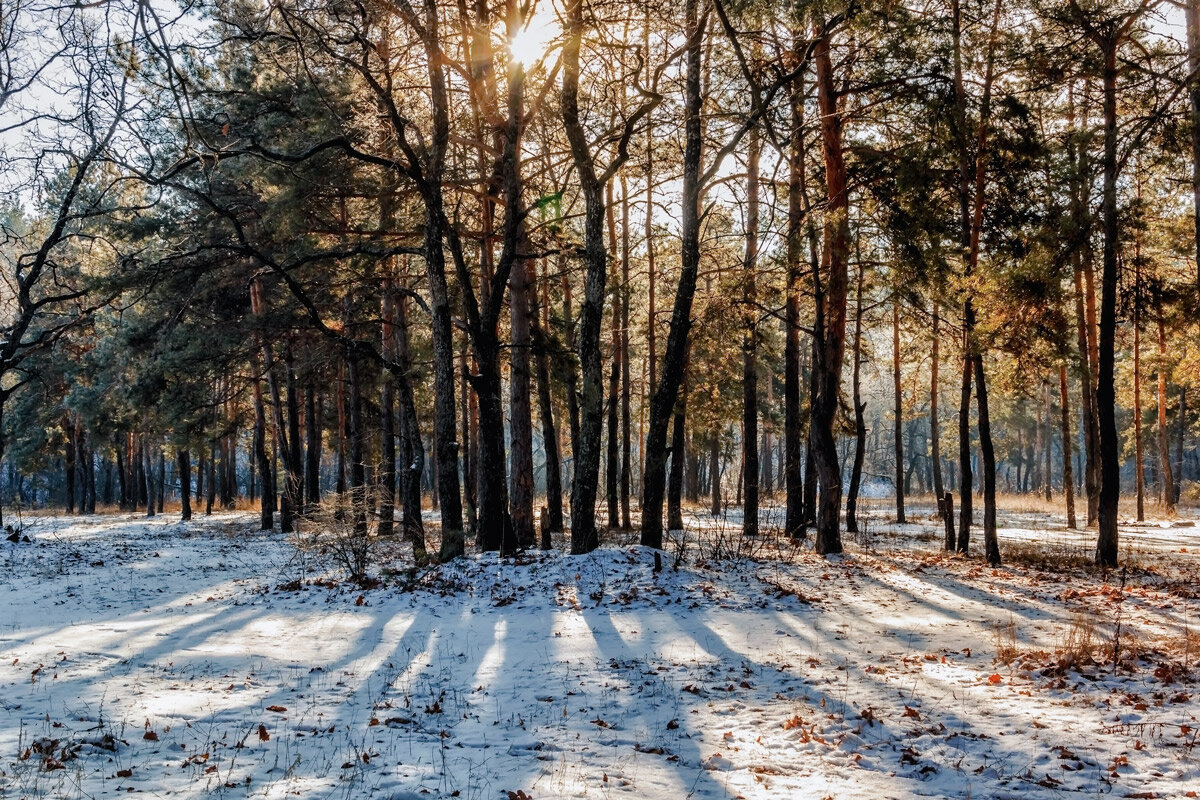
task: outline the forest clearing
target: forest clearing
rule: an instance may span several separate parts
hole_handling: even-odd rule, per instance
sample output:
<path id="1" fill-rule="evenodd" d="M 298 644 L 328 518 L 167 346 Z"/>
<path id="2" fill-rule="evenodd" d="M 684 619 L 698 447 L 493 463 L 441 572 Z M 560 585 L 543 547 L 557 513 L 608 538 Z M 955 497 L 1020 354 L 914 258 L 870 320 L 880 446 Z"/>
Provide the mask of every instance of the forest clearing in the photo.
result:
<path id="1" fill-rule="evenodd" d="M 751 545 L 705 513 L 689 518 L 686 546 L 673 533 L 660 574 L 648 548 L 611 543 L 587 555 L 532 551 L 508 559 L 480 553 L 413 573 L 389 542 L 379 551 L 383 585 L 361 589 L 277 533 L 257 532 L 254 518 L 229 512 L 189 523 L 115 515 L 27 520 L 31 543 L 4 545 L 5 584 L 0 601 L 0 797 L 90 798 L 141 792 L 164 797 L 368 797 L 907 798 L 1191 797 L 1200 790 L 1200 622 L 1200 527 L 1165 523 L 1122 528 L 1124 569 L 1106 576 L 1089 567 L 1091 542 L 1042 512 L 1004 514 L 1000 537 L 1009 561 L 999 570 L 939 550 L 939 521 L 926 509 L 914 509 L 915 523 L 899 527 L 869 513 L 873 540 L 829 561 L 770 535 Z"/>

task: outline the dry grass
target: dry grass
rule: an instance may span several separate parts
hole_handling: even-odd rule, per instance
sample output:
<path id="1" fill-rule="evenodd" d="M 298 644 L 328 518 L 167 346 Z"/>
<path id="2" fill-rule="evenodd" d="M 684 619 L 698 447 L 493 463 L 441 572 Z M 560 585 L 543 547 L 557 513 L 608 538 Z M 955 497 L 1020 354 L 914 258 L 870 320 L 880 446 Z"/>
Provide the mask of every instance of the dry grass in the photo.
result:
<path id="1" fill-rule="evenodd" d="M 1007 664 L 1017 659 L 1022 652 L 1017 639 L 1015 619 L 1011 613 L 1007 622 L 997 624 L 992 631 L 993 639 L 996 648 L 998 661 Z"/>

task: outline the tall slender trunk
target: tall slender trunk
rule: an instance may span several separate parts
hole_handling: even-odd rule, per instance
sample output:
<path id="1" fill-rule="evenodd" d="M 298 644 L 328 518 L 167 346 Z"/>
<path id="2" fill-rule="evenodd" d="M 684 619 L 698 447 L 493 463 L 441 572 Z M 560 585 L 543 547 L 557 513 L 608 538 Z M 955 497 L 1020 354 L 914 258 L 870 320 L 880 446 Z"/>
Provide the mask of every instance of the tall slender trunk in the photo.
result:
<path id="1" fill-rule="evenodd" d="M 313 509 L 320 501 L 321 426 L 320 417 L 322 404 L 317 402 L 315 381 L 310 378 L 305 393 L 305 417 L 306 433 L 305 456 L 305 493 L 306 508 Z"/>
<path id="2" fill-rule="evenodd" d="M 802 452 L 805 446 L 802 430 L 800 388 L 800 286 L 804 256 L 804 231 L 805 206 L 803 193 L 805 160 L 804 149 L 803 88 L 802 73 L 798 73 L 789 88 L 790 125 L 788 155 L 788 207 L 786 257 L 784 377 L 784 449 L 785 535 L 795 539 L 803 539 L 805 535 L 804 502 L 804 478 Z M 801 45 L 798 34 L 793 43 L 793 50 L 798 56 Z"/>
<path id="3" fill-rule="evenodd" d="M 78 448 L 76 442 L 77 437 L 76 426 L 68 416 L 64 421 L 63 427 L 66 433 L 67 439 L 64 450 L 63 475 L 65 480 L 64 503 L 66 514 L 73 515 L 76 511 L 76 491 L 77 475 L 76 465 Z"/>
<path id="4" fill-rule="evenodd" d="M 705 19 L 700 17 L 698 0 L 685 0 L 685 15 L 687 32 L 684 116 L 685 142 L 682 173 L 681 264 L 661 376 L 651 399 L 646 445 L 646 471 L 643 488 L 641 544 L 661 549 L 663 541 L 662 515 L 666 481 L 667 431 L 683 380 L 694 296 L 700 259 L 700 201 L 702 190 L 700 178 L 702 137 L 701 132 L 702 93 L 701 88 L 702 45 Z"/>
<path id="5" fill-rule="evenodd" d="M 394 530 L 396 474 L 395 397 L 395 385 L 393 376 L 386 370 L 380 377 L 380 465 L 378 474 L 379 508 L 379 522 L 377 532 L 379 536 L 391 536 Z M 381 302 L 381 352 L 386 361 L 394 361 L 394 305 L 395 301 L 391 275 L 387 273 L 383 283 Z"/>
<path id="6" fill-rule="evenodd" d="M 1181 489 L 1184 479 L 1184 448 L 1187 429 L 1187 393 L 1186 386 L 1180 386 L 1179 405 L 1176 433 L 1175 479 L 1175 489 L 1174 502 L 1178 504 L 1181 494 Z"/>
<path id="7" fill-rule="evenodd" d="M 532 427 L 532 377 L 530 363 L 532 343 L 532 324 L 534 283 L 530 260 L 524 257 L 514 259 L 509 276 L 510 301 L 509 402 L 510 454 L 512 472 L 509 511 L 517 544 L 522 547 L 531 547 L 534 542 L 534 481 Z M 525 239 L 522 235 L 520 247 L 525 248 Z M 516 213 L 516 209 L 510 209 L 505 213 Z"/>
<path id="8" fill-rule="evenodd" d="M 688 458 L 688 446 L 686 426 L 686 411 L 688 392 L 687 379 L 685 370 L 685 379 L 677 405 L 672 417 L 672 434 L 670 454 L 671 459 L 668 486 L 667 503 L 668 530 L 682 530 L 684 526 L 682 514 L 682 498 L 685 470 Z"/>
<path id="9" fill-rule="evenodd" d="M 156 512 L 156 504 L 154 480 L 154 474 L 149 437 L 143 436 L 141 444 L 142 469 L 146 494 L 146 517 L 154 517 Z"/>
<path id="10" fill-rule="evenodd" d="M 1136 518 L 1138 522 L 1144 521 L 1144 493 L 1145 487 L 1143 418 L 1141 396 L 1141 339 L 1140 330 L 1141 326 L 1140 299 L 1135 297 L 1133 320 L 1134 336 L 1133 359 L 1134 416 L 1135 442 Z"/>
<path id="11" fill-rule="evenodd" d="M 945 492 L 941 464 L 940 441 L 940 424 L 938 414 L 940 354 L 940 305 L 936 298 L 932 302 L 932 329 L 930 383 L 930 455 L 934 492 L 940 509 Z M 945 516 L 944 511 L 941 516 Z"/>
<path id="12" fill-rule="evenodd" d="M 1157 410 L 1159 461 L 1162 478 L 1162 499 L 1165 513 L 1172 516 L 1175 512 L 1175 482 L 1170 455 L 1169 438 L 1167 419 L 1167 349 L 1164 318 L 1160 298 L 1157 310 L 1158 351 L 1159 361 L 1157 367 L 1158 377 Z"/>
<path id="13" fill-rule="evenodd" d="M 1060 425 L 1060 432 L 1062 443 L 1063 467 L 1063 486 L 1065 498 L 1067 525 L 1068 529 L 1075 529 L 1077 525 L 1075 502 L 1074 472 L 1072 458 L 1072 436 L 1068 387 L 1067 367 L 1064 361 L 1059 367 L 1059 387 L 1061 416 Z"/>
<path id="14" fill-rule="evenodd" d="M 1191 179 L 1193 198 L 1194 261 L 1196 274 L 1196 289 L 1200 292 L 1200 0 L 1188 0 L 1185 13 L 1189 72 L 1192 81 L 1189 88 L 1190 110 L 1190 126 L 1192 157 L 1192 170 Z"/>
<path id="15" fill-rule="evenodd" d="M 427 546 L 421 512 L 421 485 L 425 462 L 425 455 L 411 377 L 411 362 L 407 318 L 407 299 L 402 296 L 393 304 L 393 349 L 397 370 L 393 377 L 397 383 L 397 397 L 399 405 L 402 465 L 399 476 L 400 493 L 402 506 L 402 525 L 405 538 L 413 548 L 415 560 L 420 564 L 427 558 Z M 465 415 L 470 407 L 464 407 Z"/>
<path id="16" fill-rule="evenodd" d="M 554 417 L 548 355 L 549 305 L 548 283 L 542 281 L 541 317 L 536 311 L 531 315 L 536 326 L 534 333 L 534 346 L 540 426 L 545 451 L 546 467 L 546 504 L 544 508 L 546 518 L 543 523 L 549 533 L 560 533 L 564 528 L 562 496 L 561 460 L 558 431 Z"/>
<path id="17" fill-rule="evenodd" d="M 439 35 L 439 10 L 436 0 L 424 0 L 425 29 L 424 46 L 431 91 L 433 131 L 425 166 L 425 180 L 420 187 L 425 208 L 423 251 L 429 288 L 432 329 L 434 380 L 434 447 L 436 451 L 436 479 L 442 525 L 441 559 L 446 560 L 464 554 L 464 539 L 460 487 L 458 473 L 458 444 L 456 437 L 454 350 L 450 304 L 445 265 L 442 185 L 449 138 L 449 96 L 444 73 Z"/>
<path id="18" fill-rule="evenodd" d="M 577 425 L 572 419 L 574 470 L 571 491 L 571 552 L 578 554 L 593 551 L 599 543 L 595 514 L 603 416 L 603 386 L 600 344 L 607 261 L 604 239 L 604 212 L 603 183 L 597 175 L 587 135 L 580 118 L 579 101 L 580 52 L 585 22 L 583 0 L 571 0 L 567 8 L 568 36 L 563 52 L 562 115 L 585 205 L 584 224 L 584 255 L 586 271 L 577 342 L 582 378 Z M 564 304 L 570 304 L 569 294 L 564 296 Z"/>
<path id="19" fill-rule="evenodd" d="M 1119 444 L 1116 424 L 1115 369 L 1116 299 L 1118 284 L 1118 266 L 1119 228 L 1117 201 L 1117 100 L 1116 95 L 1118 38 L 1103 46 L 1103 80 L 1104 136 L 1102 216 L 1104 235 L 1099 334 L 1099 370 L 1097 378 L 1097 396 L 1101 475 L 1099 496 L 1096 562 L 1100 567 L 1116 567 L 1118 558 L 1118 536 L 1117 519 L 1120 490 Z"/>
<path id="20" fill-rule="evenodd" d="M 711 498 L 710 511 L 713 516 L 719 516 L 722 512 L 722 507 L 720 449 L 720 429 L 715 429 L 710 435 L 710 482 Z"/>
<path id="21" fill-rule="evenodd" d="M 466 529 L 473 537 L 477 532 L 477 512 L 478 458 L 479 454 L 478 435 L 478 409 L 477 398 L 470 386 L 469 374 L 472 374 L 468 357 L 468 344 L 464 339 L 459 353 L 461 424 L 462 460 L 463 485 L 462 489 L 464 510 L 466 517 Z M 423 461 L 423 447 L 418 446 Z"/>
<path id="22" fill-rule="evenodd" d="M 759 487 L 758 428 L 757 301 L 757 272 L 759 215 L 759 178 L 760 138 L 758 129 L 754 126 L 749 133 L 747 152 L 745 247 L 743 262 L 743 381 L 743 407 L 742 422 L 744 515 L 743 524 L 743 535 L 753 536 L 758 534 Z"/>
<path id="23" fill-rule="evenodd" d="M 566 386 L 569 431 L 573 460 L 577 462 L 581 444 L 581 429 L 577 371 L 573 368 L 567 371 L 565 380 Z M 565 344 L 570 351 L 575 352 L 577 347 L 575 318 L 572 303 L 571 283 L 566 273 L 564 263 L 560 261 L 559 268 L 563 295 L 562 306 Z M 577 474 L 577 468 L 573 468 L 572 475 Z M 576 529 L 573 521 L 572 530 Z M 573 488 L 574 477 L 571 482 Z"/>
<path id="24" fill-rule="evenodd" d="M 365 434 L 362 411 L 363 402 L 362 389 L 362 366 L 359 362 L 359 357 L 354 352 L 348 352 L 344 354 L 347 364 L 347 374 L 349 393 L 348 399 L 349 443 L 349 489 L 351 496 L 354 529 L 357 535 L 364 536 L 367 532 L 366 515 L 367 511 L 365 458 L 364 445 Z M 298 437 L 298 429 L 292 433 Z"/>
<path id="25" fill-rule="evenodd" d="M 632 482 L 632 395 L 630 353 L 631 236 L 629 194 L 626 179 L 623 172 L 620 179 L 621 189 L 622 232 L 621 237 L 621 282 L 617 296 L 620 301 L 621 403 L 621 467 L 620 480 L 621 530 L 632 530 L 631 500 Z"/>
<path id="26" fill-rule="evenodd" d="M 262 486 L 260 500 L 260 529 L 265 530 L 273 530 L 273 519 L 275 503 L 274 484 L 270 461 L 266 446 L 266 419 L 261 380 L 256 378 L 253 382 L 253 392 L 255 421 L 253 437 L 253 448 Z M 196 493 L 199 497 L 199 480 Z M 203 472 L 202 465 L 199 473 Z"/>
<path id="27" fill-rule="evenodd" d="M 610 367 L 608 384 L 607 415 L 607 444 L 605 476 L 608 524 L 611 529 L 617 529 L 619 525 L 619 387 L 621 374 L 620 293 L 619 264 L 616 256 L 617 246 L 613 185 L 610 181 L 606 187 L 606 215 L 608 230 L 609 249 L 613 274 L 610 282 L 612 287 L 612 309 L 610 331 Z"/>
<path id="28" fill-rule="evenodd" d="M 191 495 L 191 471 L 190 456 L 189 451 L 185 448 L 179 450 L 177 454 L 179 473 L 181 504 L 181 521 L 188 521 L 192 519 Z"/>
<path id="29" fill-rule="evenodd" d="M 857 504 L 865 456 L 867 432 L 865 421 L 865 409 L 866 405 L 861 396 L 861 378 L 862 348 L 864 268 L 860 260 L 857 271 L 855 324 L 853 345 L 852 386 L 852 401 L 854 408 L 855 430 L 855 452 L 847 496 L 846 511 L 846 531 L 854 533 L 859 531 L 857 515 Z"/>
<path id="30" fill-rule="evenodd" d="M 814 49 L 819 107 L 821 112 L 820 128 L 828 198 L 826 207 L 825 246 L 828 257 L 828 274 L 824 283 L 823 298 L 824 309 L 818 360 L 813 364 L 817 379 L 817 391 L 814 397 L 810 432 L 820 489 L 820 499 L 815 541 L 816 552 L 823 555 L 841 553 L 842 547 L 839 527 L 842 495 L 842 479 L 834 430 L 839 398 L 846 329 L 850 237 L 847 177 L 842 141 L 842 124 L 830 53 L 830 33 L 824 30 L 819 37 Z"/>
<path id="31" fill-rule="evenodd" d="M 901 378 L 901 361 L 899 332 L 900 314 L 899 298 L 894 295 L 892 304 L 893 308 L 892 322 L 893 372 L 895 483 L 896 521 L 901 524 L 906 523 L 905 506 L 905 484 L 903 472 L 904 458 L 903 436 L 903 402 Z"/>

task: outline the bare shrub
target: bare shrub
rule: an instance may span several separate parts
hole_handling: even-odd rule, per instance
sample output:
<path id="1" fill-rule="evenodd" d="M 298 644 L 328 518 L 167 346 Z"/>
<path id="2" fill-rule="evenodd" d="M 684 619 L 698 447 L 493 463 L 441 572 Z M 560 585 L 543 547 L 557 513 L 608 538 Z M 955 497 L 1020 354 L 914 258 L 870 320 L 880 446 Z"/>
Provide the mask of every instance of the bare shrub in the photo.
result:
<path id="1" fill-rule="evenodd" d="M 369 584 L 368 570 L 376 560 L 378 518 L 375 512 L 379 491 L 375 486 L 365 486 L 338 493 L 329 493 L 316 507 L 300 518 L 293 541 L 298 549 L 315 553 L 328 559 L 335 566 L 345 571 L 351 580 L 361 585 Z"/>

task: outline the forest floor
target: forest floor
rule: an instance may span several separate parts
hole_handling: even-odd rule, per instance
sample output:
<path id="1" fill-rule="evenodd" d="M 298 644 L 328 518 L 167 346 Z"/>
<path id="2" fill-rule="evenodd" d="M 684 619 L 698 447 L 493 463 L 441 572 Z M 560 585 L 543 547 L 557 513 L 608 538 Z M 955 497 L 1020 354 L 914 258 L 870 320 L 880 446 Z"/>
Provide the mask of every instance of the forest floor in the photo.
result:
<path id="1" fill-rule="evenodd" d="M 732 520 L 693 515 L 687 537 L 674 536 L 656 575 L 651 550 L 615 542 L 588 556 L 533 552 L 511 560 L 476 554 L 439 567 L 409 572 L 409 554 L 389 544 L 379 556 L 394 569 L 377 589 L 358 589 L 277 534 L 262 534 L 246 514 L 215 515 L 188 523 L 126 515 L 25 518 L 30 543 L 0 544 L 0 797 L 79 798 L 127 796 L 262 798 L 733 798 L 1056 798 L 1103 794 L 1118 797 L 1196 797 L 1200 790 L 1200 526 L 1122 526 L 1122 570 L 1104 575 L 1087 566 L 1093 534 L 1064 531 L 1061 519 L 1039 512 L 1002 514 L 1004 569 L 940 552 L 940 524 L 921 508 L 910 525 L 888 524 L 881 504 L 843 557 L 824 559 L 765 535 L 747 543 Z"/>

